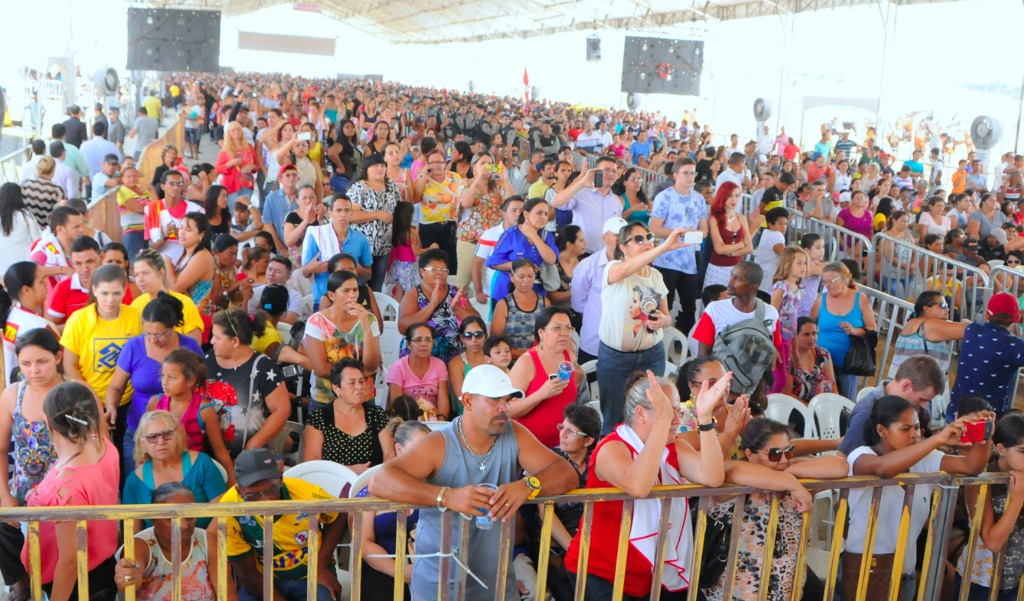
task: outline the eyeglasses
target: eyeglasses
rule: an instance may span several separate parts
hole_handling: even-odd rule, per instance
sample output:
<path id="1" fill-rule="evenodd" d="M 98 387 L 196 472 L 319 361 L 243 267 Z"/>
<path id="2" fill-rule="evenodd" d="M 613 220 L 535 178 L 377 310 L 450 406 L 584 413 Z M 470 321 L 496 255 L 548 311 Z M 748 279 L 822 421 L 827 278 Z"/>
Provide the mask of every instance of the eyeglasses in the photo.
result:
<path id="1" fill-rule="evenodd" d="M 842 275 L 838 275 L 833 278 L 829 280 L 828 281 L 829 284 L 833 284 L 841 281 L 845 281 Z"/>
<path id="2" fill-rule="evenodd" d="M 631 240 L 637 244 L 641 244 L 645 242 L 643 241 L 651 242 L 654 240 L 654 236 L 652 233 L 648 233 L 645 235 L 636 235 L 632 236 Z"/>
<path id="3" fill-rule="evenodd" d="M 779 462 L 784 455 L 786 459 L 791 459 L 794 453 L 795 447 L 794 445 L 790 445 L 783 448 L 769 448 L 771 449 L 756 451 L 760 454 L 766 454 L 769 461 L 772 462 Z"/>
<path id="4" fill-rule="evenodd" d="M 429 267 L 423 267 L 423 271 L 430 273 L 433 273 L 446 275 L 449 273 L 449 269 L 445 268 Z"/>
<path id="5" fill-rule="evenodd" d="M 279 485 L 275 483 L 275 484 L 262 491 L 255 491 L 247 493 L 242 492 L 241 488 L 238 488 L 239 493 L 245 502 L 254 502 L 265 499 L 270 499 L 276 492 Z"/>
<path id="6" fill-rule="evenodd" d="M 169 329 L 162 333 L 158 334 L 145 333 L 143 334 L 146 339 L 155 340 L 164 340 L 174 331 Z"/>
<path id="7" fill-rule="evenodd" d="M 430 337 L 417 337 L 410 339 L 411 343 L 421 344 L 423 343 L 432 344 L 434 338 Z"/>
<path id="8" fill-rule="evenodd" d="M 696 171 L 684 170 L 685 171 L 680 171 L 679 173 L 684 176 L 694 176 L 696 175 Z"/>
<path id="9" fill-rule="evenodd" d="M 149 434 L 143 435 L 143 439 L 152 444 L 157 442 L 161 438 L 165 441 L 169 441 L 175 436 L 176 430 L 172 429 L 168 429 L 163 431 Z"/>
<path id="10" fill-rule="evenodd" d="M 543 329 L 558 334 L 570 334 L 573 330 L 573 326 L 550 326 Z"/>
<path id="11" fill-rule="evenodd" d="M 462 333 L 462 338 L 467 340 L 474 339 L 482 339 L 486 337 L 486 332 L 482 331 L 475 331 L 471 332 L 467 331 Z"/>
<path id="12" fill-rule="evenodd" d="M 559 432 L 567 432 L 568 434 L 583 438 L 587 437 L 588 435 L 580 431 L 576 430 L 561 423 L 560 423 L 555 426 Z"/>

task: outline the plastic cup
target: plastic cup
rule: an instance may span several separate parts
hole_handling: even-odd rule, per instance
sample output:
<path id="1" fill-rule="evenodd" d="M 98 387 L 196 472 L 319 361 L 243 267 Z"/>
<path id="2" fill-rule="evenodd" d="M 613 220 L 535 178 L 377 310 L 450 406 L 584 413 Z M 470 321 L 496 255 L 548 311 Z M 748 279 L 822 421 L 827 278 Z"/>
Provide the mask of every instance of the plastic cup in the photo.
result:
<path id="1" fill-rule="evenodd" d="M 573 366 L 571 362 L 567 361 L 563 361 L 559 363 L 558 370 L 558 377 L 563 381 L 568 381 L 571 377 L 573 370 Z"/>
<path id="2" fill-rule="evenodd" d="M 480 510 L 486 513 L 484 516 L 475 517 L 475 524 L 478 530 L 490 530 L 493 524 L 493 520 L 488 512 L 490 511 L 489 507 L 481 507 Z M 495 493 L 498 487 L 493 484 L 485 483 L 476 485 L 488 489 Z"/>

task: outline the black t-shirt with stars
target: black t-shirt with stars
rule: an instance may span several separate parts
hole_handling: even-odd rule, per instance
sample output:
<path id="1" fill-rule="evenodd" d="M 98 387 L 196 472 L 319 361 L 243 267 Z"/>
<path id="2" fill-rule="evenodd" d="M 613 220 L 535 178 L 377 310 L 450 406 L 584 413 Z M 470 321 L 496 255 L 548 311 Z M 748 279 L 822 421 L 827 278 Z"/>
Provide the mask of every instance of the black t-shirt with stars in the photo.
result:
<path id="1" fill-rule="evenodd" d="M 387 426 L 388 418 L 383 409 L 368 401 L 363 405 L 365 413 L 366 429 L 356 436 L 351 436 L 335 426 L 333 405 L 320 406 L 310 413 L 309 425 L 321 432 L 323 437 L 322 459 L 345 465 L 357 465 L 369 462 L 371 466 L 383 463 L 383 452 L 378 434 Z"/>
<path id="2" fill-rule="evenodd" d="M 205 359 L 209 381 L 225 383 L 220 389 L 232 389 L 235 394 L 235 399 L 219 399 L 226 402 L 230 423 L 225 434 L 225 443 L 232 458 L 236 457 L 243 450 L 247 440 L 262 427 L 269 412 L 265 400 L 284 380 L 279 367 L 273 360 L 255 351 L 249 360 L 234 368 L 224 368 L 219 365 L 214 354 L 211 350 Z M 253 377 L 254 362 L 258 360 L 254 379 Z"/>

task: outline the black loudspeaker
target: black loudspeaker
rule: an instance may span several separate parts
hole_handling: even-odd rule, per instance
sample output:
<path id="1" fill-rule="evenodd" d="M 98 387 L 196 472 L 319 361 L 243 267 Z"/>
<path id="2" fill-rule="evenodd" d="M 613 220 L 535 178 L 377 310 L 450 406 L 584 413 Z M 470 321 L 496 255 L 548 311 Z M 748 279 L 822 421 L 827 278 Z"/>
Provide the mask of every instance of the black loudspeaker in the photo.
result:
<path id="1" fill-rule="evenodd" d="M 586 43 L 586 61 L 601 61 L 601 39 L 596 35 L 592 35 L 587 38 Z"/>
<path id="2" fill-rule="evenodd" d="M 131 70 L 183 71 L 215 72 L 219 70 L 219 59 L 221 15 L 220 11 L 128 8 L 128 49 L 127 68 Z"/>
<path id="3" fill-rule="evenodd" d="M 627 93 L 655 93 L 699 96 L 704 46 L 703 41 L 676 40 L 653 38 L 627 37 L 624 44 L 623 67 L 621 86 L 621 91 Z"/>

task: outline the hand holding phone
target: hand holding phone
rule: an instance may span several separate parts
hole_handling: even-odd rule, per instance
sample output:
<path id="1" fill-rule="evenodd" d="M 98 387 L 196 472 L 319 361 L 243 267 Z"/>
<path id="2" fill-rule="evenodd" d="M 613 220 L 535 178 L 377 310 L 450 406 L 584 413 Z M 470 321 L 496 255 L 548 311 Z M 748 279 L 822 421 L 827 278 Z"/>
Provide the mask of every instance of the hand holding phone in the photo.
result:
<path id="1" fill-rule="evenodd" d="M 300 141 L 307 141 L 307 142 L 311 140 L 311 134 L 308 132 L 302 132 L 297 135 L 297 140 Z"/>
<path id="2" fill-rule="evenodd" d="M 699 231 L 689 231 L 684 234 L 683 241 L 685 244 L 698 245 L 702 243 L 704 237 L 702 232 L 698 230 Z"/>
<path id="3" fill-rule="evenodd" d="M 965 431 L 961 438 L 961 442 L 966 443 L 970 443 L 983 442 L 991 438 L 993 430 L 993 420 L 978 420 L 965 423 Z"/>

